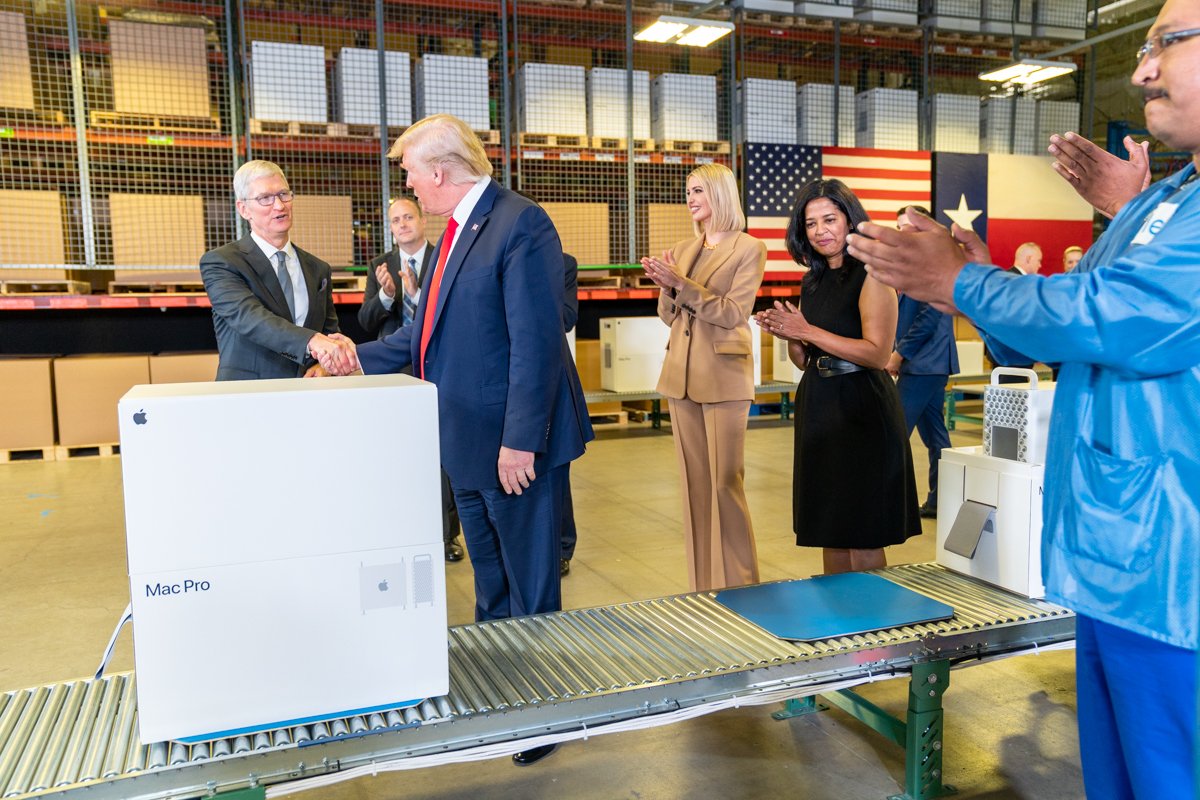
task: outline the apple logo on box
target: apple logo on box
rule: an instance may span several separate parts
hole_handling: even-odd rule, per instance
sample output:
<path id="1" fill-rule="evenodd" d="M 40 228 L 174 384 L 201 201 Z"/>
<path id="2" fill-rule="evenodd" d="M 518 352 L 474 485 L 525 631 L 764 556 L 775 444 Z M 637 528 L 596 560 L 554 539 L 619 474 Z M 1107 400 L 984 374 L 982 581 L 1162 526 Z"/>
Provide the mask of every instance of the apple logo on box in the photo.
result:
<path id="1" fill-rule="evenodd" d="M 140 411 L 135 412 L 132 417 L 135 424 L 138 425 L 142 425 L 146 424 L 147 420 L 147 416 L 143 408 L 138 410 Z"/>
<path id="2" fill-rule="evenodd" d="M 388 582 L 386 578 L 379 582 L 378 587 L 379 591 L 384 592 L 388 591 Z"/>

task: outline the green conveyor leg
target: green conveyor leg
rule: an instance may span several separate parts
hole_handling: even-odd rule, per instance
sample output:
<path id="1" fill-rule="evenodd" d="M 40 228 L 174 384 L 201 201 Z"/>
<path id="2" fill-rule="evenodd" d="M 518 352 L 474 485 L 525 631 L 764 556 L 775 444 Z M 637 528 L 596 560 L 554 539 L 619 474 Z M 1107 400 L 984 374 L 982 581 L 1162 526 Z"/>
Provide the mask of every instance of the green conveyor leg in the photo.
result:
<path id="1" fill-rule="evenodd" d="M 785 701 L 783 709 L 772 713 L 772 718 L 779 721 L 827 710 L 828 706 L 816 702 L 816 696 L 808 696 L 801 698 L 793 698 Z"/>
<path id="2" fill-rule="evenodd" d="M 781 409 L 781 420 L 787 420 L 792 416 L 793 406 L 789 393 L 785 392 L 781 394 L 781 401 L 780 405 Z"/>
<path id="3" fill-rule="evenodd" d="M 254 787 L 249 787 L 217 795 L 222 800 L 265 800 L 265 786 L 258 786 Z"/>
<path id="4" fill-rule="evenodd" d="M 661 409 L 661 399 L 653 399 L 652 402 L 651 416 L 652 428 L 656 430 L 661 429 L 662 414 Z"/>
<path id="5" fill-rule="evenodd" d="M 910 680 L 909 703 L 905 728 L 905 794 L 894 796 L 888 800 L 926 800 L 956 793 L 955 787 L 942 784 L 944 728 L 942 696 L 949 686 L 949 661 L 925 662 L 914 666 Z"/>

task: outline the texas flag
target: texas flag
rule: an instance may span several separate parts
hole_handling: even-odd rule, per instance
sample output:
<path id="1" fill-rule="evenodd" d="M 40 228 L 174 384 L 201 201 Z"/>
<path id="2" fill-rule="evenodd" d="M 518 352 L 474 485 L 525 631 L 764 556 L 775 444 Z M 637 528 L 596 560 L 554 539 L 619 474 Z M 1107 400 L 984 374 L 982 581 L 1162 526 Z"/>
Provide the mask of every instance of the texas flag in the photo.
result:
<path id="1" fill-rule="evenodd" d="M 934 173 L 933 210 L 938 221 L 948 225 L 954 221 L 964 228 L 971 228 L 987 242 L 995 265 L 1011 267 L 1017 248 L 1024 242 L 1035 242 L 1040 246 L 1043 256 L 1041 274 L 1061 272 L 1063 251 L 1070 246 L 1089 247 L 1093 240 L 1093 209 L 1051 168 L 1052 159 L 1035 156 L 996 154 L 978 155 L 934 153 Z"/>

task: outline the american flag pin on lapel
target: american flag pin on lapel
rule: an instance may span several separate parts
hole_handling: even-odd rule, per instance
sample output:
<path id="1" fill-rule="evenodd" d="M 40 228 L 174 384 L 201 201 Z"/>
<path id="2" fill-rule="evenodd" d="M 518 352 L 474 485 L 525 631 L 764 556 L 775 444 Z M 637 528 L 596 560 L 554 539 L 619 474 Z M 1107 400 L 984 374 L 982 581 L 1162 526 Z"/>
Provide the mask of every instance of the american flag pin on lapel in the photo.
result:
<path id="1" fill-rule="evenodd" d="M 479 225 L 476 223 L 477 224 L 473 224 L 471 229 L 472 231 L 476 231 L 479 229 Z"/>

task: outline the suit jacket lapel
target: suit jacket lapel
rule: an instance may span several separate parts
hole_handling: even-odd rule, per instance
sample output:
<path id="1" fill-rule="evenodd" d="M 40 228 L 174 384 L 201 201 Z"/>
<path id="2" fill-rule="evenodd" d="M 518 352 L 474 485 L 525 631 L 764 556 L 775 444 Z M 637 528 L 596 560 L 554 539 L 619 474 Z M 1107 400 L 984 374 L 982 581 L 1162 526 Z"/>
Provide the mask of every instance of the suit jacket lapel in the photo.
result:
<path id="1" fill-rule="evenodd" d="M 322 330 L 325 317 L 325 309 L 319 271 L 308 254 L 293 246 L 300 264 L 301 272 L 304 278 L 309 301 L 308 311 L 305 321 L 305 327 L 316 330 Z"/>
<path id="2" fill-rule="evenodd" d="M 271 310 L 285 318 L 289 318 L 288 306 L 283 294 L 278 277 L 273 266 L 250 235 L 248 235 L 239 240 L 238 245 L 246 260 L 274 306 Z"/>
<path id="3" fill-rule="evenodd" d="M 707 282 L 715 272 L 727 262 L 737 248 L 735 243 L 733 247 L 723 251 L 718 255 L 718 251 L 710 251 L 710 259 L 704 264 L 699 266 L 691 276 L 692 280 L 701 285 L 707 286 Z M 699 252 L 702 248 L 701 243 L 704 239 L 697 239 L 695 245 Z M 700 257 L 698 251 L 695 257 Z"/>
<path id="4" fill-rule="evenodd" d="M 499 190 L 494 179 L 483 192 L 469 218 L 459 229 L 439 285 L 436 314 L 433 321 L 433 330 L 437 327 L 454 281 L 462 266 L 474 242 L 485 225 Z"/>

